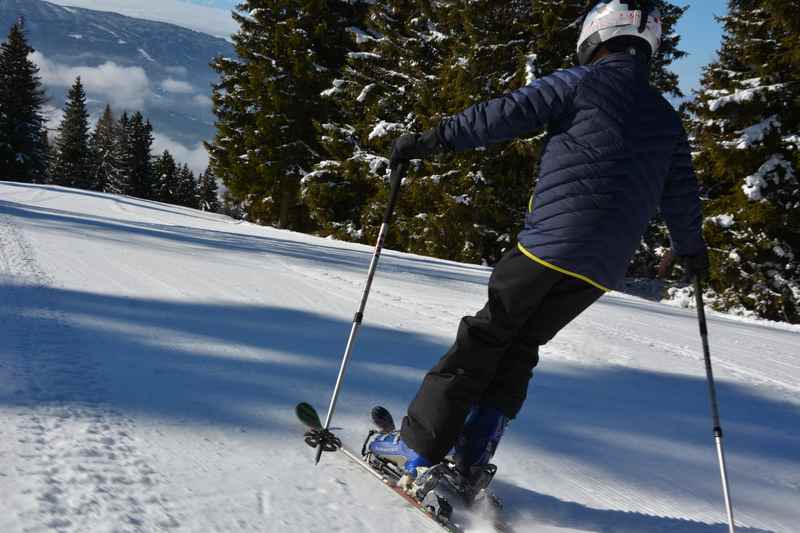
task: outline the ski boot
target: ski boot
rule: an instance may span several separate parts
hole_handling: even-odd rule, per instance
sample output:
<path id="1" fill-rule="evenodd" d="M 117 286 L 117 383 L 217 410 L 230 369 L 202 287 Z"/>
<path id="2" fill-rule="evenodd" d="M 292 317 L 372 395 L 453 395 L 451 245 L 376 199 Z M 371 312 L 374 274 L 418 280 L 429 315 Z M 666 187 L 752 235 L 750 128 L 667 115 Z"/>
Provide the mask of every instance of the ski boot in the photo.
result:
<path id="1" fill-rule="evenodd" d="M 458 474 L 455 481 L 460 494 L 467 504 L 470 505 L 488 496 L 495 506 L 501 506 L 500 501 L 486 490 L 497 471 L 497 467 L 490 462 L 504 433 L 505 428 L 509 420 L 501 411 L 493 407 L 475 406 L 471 410 L 466 419 L 464 428 L 452 452 L 452 459 L 454 467 Z"/>
<path id="2" fill-rule="evenodd" d="M 370 432 L 362 448 L 362 455 L 372 468 L 397 481 L 395 485 L 420 502 L 421 506 L 441 522 L 446 523 L 450 520 L 453 510 L 446 497 L 436 489 L 446 464 L 435 465 L 407 446 L 402 440 L 389 411 L 379 406 L 372 409 L 372 422 L 377 429 Z"/>
<path id="3" fill-rule="evenodd" d="M 383 467 L 378 470 L 385 470 L 387 461 L 395 466 L 400 477 L 398 485 L 407 490 L 421 471 L 432 466 L 431 462 L 406 445 L 402 440 L 399 433 L 396 429 L 391 414 L 384 408 L 379 406 L 372 409 L 372 419 L 378 430 L 365 444 L 362 455 L 368 453 L 374 461 L 381 462 Z"/>

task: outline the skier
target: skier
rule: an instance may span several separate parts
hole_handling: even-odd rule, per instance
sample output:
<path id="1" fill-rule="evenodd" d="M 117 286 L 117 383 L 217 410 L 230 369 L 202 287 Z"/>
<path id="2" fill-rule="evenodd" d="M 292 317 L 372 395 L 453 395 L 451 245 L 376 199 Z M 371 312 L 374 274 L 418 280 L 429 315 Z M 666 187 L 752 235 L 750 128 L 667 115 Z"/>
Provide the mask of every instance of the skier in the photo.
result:
<path id="1" fill-rule="evenodd" d="M 488 287 L 488 302 L 480 311 L 461 320 L 454 344 L 426 376 L 398 431 L 382 435 L 370 444 L 371 453 L 394 462 L 406 472 L 402 481 L 407 487 L 415 477 L 450 453 L 460 471 L 468 476 L 489 462 L 508 423 L 522 408 L 540 347 L 596 300 L 619 283 L 649 221 L 659 208 L 670 232 L 673 253 L 682 260 L 690 274 L 705 277 L 709 267 L 707 249 L 701 233 L 701 207 L 687 137 L 678 114 L 649 82 L 649 64 L 661 45 L 661 17 L 651 2 L 600 0 L 584 15 L 577 50 L 579 66 L 553 73 L 507 95 L 472 106 L 422 134 L 403 135 L 393 142 L 392 165 L 444 151 L 462 151 L 533 134 L 546 126 L 549 135 L 542 153 L 539 178 L 516 246 L 504 255 L 494 268 Z"/>

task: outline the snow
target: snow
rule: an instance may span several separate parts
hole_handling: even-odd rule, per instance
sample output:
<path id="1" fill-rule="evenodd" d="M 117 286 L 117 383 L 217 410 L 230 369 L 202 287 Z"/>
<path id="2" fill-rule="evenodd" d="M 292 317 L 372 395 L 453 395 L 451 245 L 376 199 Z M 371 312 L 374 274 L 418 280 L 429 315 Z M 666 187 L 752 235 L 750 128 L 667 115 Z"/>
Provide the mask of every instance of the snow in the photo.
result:
<path id="1" fill-rule="evenodd" d="M 78 40 L 82 40 L 83 39 L 83 35 L 79 34 L 68 34 L 68 37 Z"/>
<path id="2" fill-rule="evenodd" d="M 748 83 L 750 88 L 740 90 L 728 95 L 706 101 L 708 108 L 711 112 L 715 112 L 724 106 L 730 103 L 740 103 L 752 101 L 758 95 L 765 92 L 771 92 L 779 90 L 785 87 L 785 84 L 778 84 L 763 86 L 758 86 L 754 83 Z"/>
<path id="3" fill-rule="evenodd" d="M 351 26 L 346 29 L 353 34 L 355 38 L 356 44 L 362 44 L 373 41 L 379 41 L 379 40 L 362 29 L 354 26 Z"/>
<path id="4" fill-rule="evenodd" d="M 761 166 L 755 174 L 746 177 L 742 189 L 747 198 L 752 201 L 759 201 L 763 199 L 763 195 L 762 190 L 768 186 L 768 181 L 772 181 L 777 184 L 781 179 L 778 169 L 782 169 L 785 179 L 791 179 L 794 177 L 793 170 L 791 163 L 783 159 L 782 154 L 774 154 Z"/>
<path id="5" fill-rule="evenodd" d="M 343 87 L 346 85 L 346 81 L 342 79 L 334 79 L 330 88 L 325 90 L 319 94 L 324 97 L 329 97 L 344 91 Z"/>
<path id="6" fill-rule="evenodd" d="M 253 225 L 218 215 L 131 198 L 46 186 L 0 183 L 0 448 L 0 531 L 209 531 L 388 532 L 427 531 L 426 523 L 393 495 L 334 453 L 315 466 L 291 410 L 299 400 L 326 407 L 371 255 L 370 247 Z M 698 533 L 726 531 L 697 324 L 693 311 L 619 294 L 606 295 L 543 348 L 525 409 L 509 427 L 495 458 L 500 469 L 493 487 L 506 503 L 508 517 L 519 532 L 577 533 L 591 531 Z M 709 326 L 733 499 L 741 532 L 797 531 L 800 495 L 800 328 L 733 318 L 709 311 Z M 334 422 L 347 446 L 360 447 L 371 405 L 384 403 L 399 419 L 424 373 L 451 344 L 460 317 L 482 307 L 490 269 L 386 250 L 381 260 Z"/>
<path id="7" fill-rule="evenodd" d="M 707 218 L 707 221 L 711 223 L 719 226 L 725 229 L 730 228 L 734 223 L 734 216 L 730 214 L 721 214 L 714 216 Z"/>
<path id="8" fill-rule="evenodd" d="M 525 72 L 526 85 L 532 84 L 537 78 L 536 72 L 537 68 L 536 62 L 538 58 L 538 55 L 534 53 L 527 55 L 526 59 Z"/>
<path id="9" fill-rule="evenodd" d="M 447 40 L 447 36 L 443 33 L 439 31 L 431 29 L 427 34 L 423 34 L 423 39 L 429 42 L 441 42 Z"/>
<path id="10" fill-rule="evenodd" d="M 794 145 L 794 149 L 797 149 L 800 145 L 800 135 L 796 134 L 790 134 L 792 135 L 787 135 L 782 138 L 782 141 L 787 144 Z"/>
<path id="11" fill-rule="evenodd" d="M 138 48 L 138 51 L 147 61 L 152 62 L 156 62 L 149 53 L 145 50 L 141 48 Z"/>
<path id="12" fill-rule="evenodd" d="M 462 195 L 454 196 L 452 197 L 454 201 L 458 204 L 469 206 L 471 203 L 471 199 L 468 194 L 464 194 Z"/>
<path id="13" fill-rule="evenodd" d="M 776 114 L 772 116 L 759 123 L 739 131 L 740 136 L 736 140 L 723 143 L 726 147 L 735 148 L 741 150 L 748 149 L 754 145 L 760 143 L 765 139 L 766 135 L 774 129 L 779 129 L 782 125 Z"/>
<path id="14" fill-rule="evenodd" d="M 369 52 L 351 52 L 347 54 L 349 58 L 362 60 L 365 59 L 380 59 L 381 57 L 380 55 L 375 53 Z"/>
<path id="15" fill-rule="evenodd" d="M 368 136 L 368 140 L 372 140 L 376 138 L 384 137 L 391 134 L 395 133 L 404 129 L 403 125 L 399 123 L 394 123 L 382 120 L 380 120 L 372 129 Z"/>
<path id="16" fill-rule="evenodd" d="M 390 162 L 388 158 L 370 153 L 359 149 L 349 160 L 354 161 L 362 161 L 368 164 L 371 174 L 375 175 L 379 175 L 388 168 Z"/>
<path id="17" fill-rule="evenodd" d="M 370 83 L 363 88 L 356 100 L 360 103 L 364 103 L 368 97 L 370 92 L 377 87 L 377 83 Z"/>

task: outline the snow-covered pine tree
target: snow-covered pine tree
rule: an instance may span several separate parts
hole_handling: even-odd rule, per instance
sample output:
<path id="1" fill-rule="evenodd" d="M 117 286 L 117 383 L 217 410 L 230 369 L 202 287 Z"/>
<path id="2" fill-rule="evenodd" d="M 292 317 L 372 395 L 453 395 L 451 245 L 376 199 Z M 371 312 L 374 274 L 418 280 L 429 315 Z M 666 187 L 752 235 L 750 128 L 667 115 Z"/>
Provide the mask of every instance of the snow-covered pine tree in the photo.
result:
<path id="1" fill-rule="evenodd" d="M 713 304 L 717 308 L 749 312 L 771 319 L 800 323 L 800 185 L 797 180 L 800 163 L 800 87 L 797 74 L 800 69 L 799 25 L 796 8 L 788 7 L 792 2 L 765 0 L 730 0 L 728 14 L 723 17 L 724 35 L 718 60 L 705 67 L 701 89 L 688 107 L 692 115 L 692 129 L 697 152 L 695 164 L 707 198 L 705 232 L 711 249 Z"/>
<path id="2" fill-rule="evenodd" d="M 186 207 L 197 208 L 198 204 L 198 198 L 197 183 L 194 175 L 187 164 L 183 164 L 178 172 L 177 179 L 177 184 L 176 197 L 174 203 Z"/>
<path id="3" fill-rule="evenodd" d="M 11 27 L 7 38 L 0 47 L 0 174 L 4 179 L 29 182 L 44 182 L 47 176 L 47 167 L 48 157 L 42 107 L 45 102 L 45 94 L 38 75 L 39 69 L 28 57 L 35 50 L 28 44 L 24 31 L 23 24 L 21 20 Z"/>
<path id="4" fill-rule="evenodd" d="M 91 167 L 90 172 L 91 180 L 91 190 L 105 191 L 110 181 L 115 180 L 121 169 L 121 164 L 118 158 L 119 153 L 116 145 L 117 137 L 115 119 L 110 105 L 106 105 L 103 113 L 98 120 L 91 136 L 89 146 L 91 154 Z"/>
<path id="5" fill-rule="evenodd" d="M 414 210 L 408 214 L 409 224 L 416 227 L 411 233 L 414 251 L 465 261 L 493 264 L 511 243 L 522 221 L 536 167 L 538 153 L 536 145 L 544 135 L 539 135 L 531 139 L 519 140 L 443 158 L 427 166 L 427 174 L 408 187 Z M 437 87 L 429 96 L 428 108 L 434 110 L 431 122 L 436 123 L 441 117 L 459 112 L 475 103 L 496 97 L 520 87 L 533 78 L 536 55 L 530 48 L 537 32 L 537 10 L 540 4 L 521 0 L 502 2 L 478 0 L 473 2 L 446 1 L 436 3 L 435 17 L 442 32 L 446 34 L 444 58 L 437 72 Z M 560 2 L 547 8 L 552 22 L 561 19 L 559 31 L 578 15 L 577 2 Z M 548 51 L 558 51 L 560 45 L 550 38 Z M 563 66 L 560 62 L 553 65 L 539 65 L 550 70 Z M 567 16 L 559 16 L 558 11 L 567 9 Z M 550 37 L 543 32 L 538 36 L 544 40 Z"/>
<path id="6" fill-rule="evenodd" d="M 326 157 L 303 180 L 303 197 L 320 233 L 358 241 L 373 239 L 380 224 L 387 193 L 388 155 L 392 140 L 404 132 L 424 129 L 432 124 L 427 118 L 434 115 L 430 96 L 436 90 L 437 70 L 441 65 L 444 34 L 438 30 L 428 1 L 391 0 L 372 4 L 362 24 L 349 28 L 353 39 L 346 66 L 322 93 L 338 110 L 330 122 L 321 124 L 320 134 Z M 405 206 L 414 201 L 409 191 L 404 189 L 389 238 L 390 245 L 417 252 L 410 242 L 414 229 L 408 222 Z"/>
<path id="7" fill-rule="evenodd" d="M 233 37 L 238 58 L 217 58 L 211 65 L 222 77 L 214 89 L 214 102 L 218 131 L 214 141 L 208 145 L 213 172 L 224 180 L 230 195 L 243 203 L 251 221 L 298 229 L 306 226 L 299 196 L 300 179 L 320 158 L 314 122 L 326 123 L 327 105 L 318 95 L 343 63 L 347 30 L 353 10 L 353 2 L 341 0 L 243 0 L 233 15 L 241 27 Z"/>
<path id="8" fill-rule="evenodd" d="M 154 191 L 154 199 L 161 202 L 170 203 L 178 203 L 179 175 L 179 170 L 175 160 L 167 149 L 162 154 L 153 161 Z"/>
<path id="9" fill-rule="evenodd" d="M 356 134 L 364 119 L 363 106 L 368 93 L 378 87 L 368 81 L 358 82 L 360 70 L 364 63 L 375 57 L 368 46 L 361 46 L 383 39 L 379 34 L 372 34 L 365 28 L 369 11 L 364 3 L 356 4 L 360 10 L 348 32 L 344 46 L 347 52 L 347 62 L 319 95 L 329 103 L 329 114 L 326 121 L 316 124 L 321 152 L 321 159 L 301 180 L 301 198 L 310 218 L 312 230 L 319 234 L 349 240 L 361 241 L 365 238 L 361 221 L 361 210 L 381 184 L 383 175 L 388 167 L 388 160 L 379 157 L 365 166 L 360 147 L 361 143 Z"/>
<path id="10" fill-rule="evenodd" d="M 89 145 L 89 117 L 86 105 L 86 94 L 79 76 L 69 91 L 62 121 L 58 129 L 58 133 L 52 153 L 50 174 L 52 183 L 59 185 L 84 189 L 92 189 L 93 181 L 91 173 L 91 153 Z"/>
<path id="11" fill-rule="evenodd" d="M 216 179 L 209 166 L 200 177 L 198 185 L 198 208 L 203 211 L 220 212 L 220 203 L 218 195 L 218 187 Z"/>

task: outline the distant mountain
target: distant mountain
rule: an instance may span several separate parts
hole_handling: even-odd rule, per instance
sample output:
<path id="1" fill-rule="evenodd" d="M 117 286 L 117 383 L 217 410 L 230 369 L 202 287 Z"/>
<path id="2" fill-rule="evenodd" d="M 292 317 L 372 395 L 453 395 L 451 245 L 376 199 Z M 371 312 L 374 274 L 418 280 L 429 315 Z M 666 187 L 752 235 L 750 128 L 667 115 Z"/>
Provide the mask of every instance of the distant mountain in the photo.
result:
<path id="1" fill-rule="evenodd" d="M 238 25 L 231 15 L 234 6 L 239 0 L 47 0 L 52 3 L 64 6 L 77 7 L 102 11 L 109 11 L 135 18 L 164 22 L 180 26 L 211 35 L 227 39 L 238 30 Z"/>
<path id="2" fill-rule="evenodd" d="M 40 0 L 0 0 L 0 32 L 4 38 L 12 23 L 23 17 L 28 38 L 36 53 L 33 58 L 39 65 L 52 107 L 62 109 L 67 88 L 79 74 L 87 88 L 92 113 L 97 113 L 108 100 L 118 113 L 124 108 L 143 110 L 153 123 L 157 132 L 190 147 L 213 136 L 213 116 L 211 112 L 211 83 L 216 80 L 216 73 L 207 65 L 215 55 L 229 56 L 235 54 L 232 45 L 225 40 L 170 24 L 132 18 L 114 13 L 60 6 Z"/>

